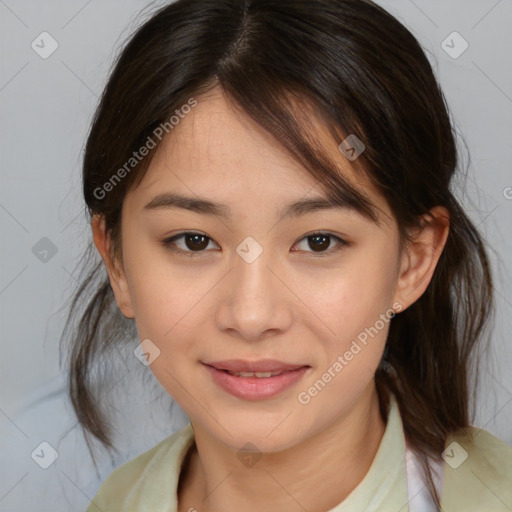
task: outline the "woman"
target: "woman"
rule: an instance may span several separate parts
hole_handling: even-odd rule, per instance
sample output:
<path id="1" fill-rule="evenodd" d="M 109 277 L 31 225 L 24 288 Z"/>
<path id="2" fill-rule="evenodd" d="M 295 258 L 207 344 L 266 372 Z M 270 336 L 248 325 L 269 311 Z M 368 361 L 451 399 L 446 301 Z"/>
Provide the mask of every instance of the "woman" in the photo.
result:
<path id="1" fill-rule="evenodd" d="M 87 511 L 149 511 L 312 510 L 333 511 L 507 510 L 512 508 L 512 449 L 489 433 L 470 426 L 471 375 L 493 306 L 491 275 L 483 240 L 449 189 L 458 164 L 455 143 L 446 103 L 423 50 L 408 30 L 383 9 L 367 0 L 249 1 L 180 0 L 159 10 L 136 32 L 120 56 L 108 82 L 89 135 L 84 159 L 83 182 L 95 245 L 102 258 L 76 296 L 70 316 L 75 314 L 90 284 L 94 292 L 74 336 L 70 364 L 70 394 L 82 426 L 109 447 L 113 438 L 93 390 L 95 361 L 135 331 L 141 343 L 135 354 L 186 412 L 191 424 L 115 471 L 103 484 Z M 93 281 L 104 269 L 109 273 L 95 290 Z"/>

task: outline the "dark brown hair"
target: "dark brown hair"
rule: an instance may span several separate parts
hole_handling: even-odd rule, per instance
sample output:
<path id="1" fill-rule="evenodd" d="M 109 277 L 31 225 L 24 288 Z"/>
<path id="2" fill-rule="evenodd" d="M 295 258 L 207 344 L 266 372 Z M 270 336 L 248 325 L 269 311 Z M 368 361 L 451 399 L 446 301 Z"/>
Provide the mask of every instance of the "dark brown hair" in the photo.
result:
<path id="1" fill-rule="evenodd" d="M 362 172 L 381 190 L 397 220 L 403 243 L 408 241 L 407 231 L 435 206 L 444 206 L 450 214 L 450 232 L 431 282 L 419 300 L 392 319 L 384 358 L 375 375 L 384 417 L 390 392 L 396 396 L 408 441 L 421 458 L 426 479 L 438 505 L 439 499 L 432 484 L 428 458 L 440 459 L 447 435 L 470 425 L 470 403 L 476 383 L 477 352 L 494 309 L 491 274 L 483 240 L 450 190 L 453 175 L 459 166 L 456 139 L 447 106 L 426 55 L 413 35 L 394 17 L 369 0 L 180 0 L 160 9 L 139 27 L 118 57 L 99 104 L 87 141 L 83 164 L 83 191 L 89 218 L 96 213 L 104 218 L 116 255 L 120 257 L 120 214 L 125 193 L 141 180 L 159 144 L 154 131 L 189 100 L 220 86 L 227 97 L 271 134 L 305 167 L 334 201 L 346 200 L 367 216 L 373 215 L 369 202 L 342 177 L 337 166 L 320 147 L 314 133 L 296 107 L 301 101 L 310 106 L 339 143 L 349 134 L 356 134 L 367 148 L 357 160 Z M 97 404 L 97 386 L 104 384 L 94 369 L 101 355 L 135 335 L 134 324 L 119 312 L 104 266 L 91 242 L 86 259 L 91 266 L 73 298 L 63 338 L 69 338 L 69 394 L 81 425 L 107 446 L 113 446 L 108 419 Z M 156 140 L 156 147 L 106 193 L 97 193 L 150 137 Z"/>

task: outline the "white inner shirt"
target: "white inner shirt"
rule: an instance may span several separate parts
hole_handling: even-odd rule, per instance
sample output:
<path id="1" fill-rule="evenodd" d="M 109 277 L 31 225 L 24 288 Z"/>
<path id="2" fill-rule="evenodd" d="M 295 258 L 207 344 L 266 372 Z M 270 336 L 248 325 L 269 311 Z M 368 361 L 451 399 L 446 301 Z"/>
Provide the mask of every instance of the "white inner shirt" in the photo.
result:
<path id="1" fill-rule="evenodd" d="M 422 478 L 420 470 L 420 465 L 415 455 L 406 442 L 406 466 L 407 482 L 409 502 L 409 512 L 437 512 L 437 509 L 425 483 Z M 441 494 L 441 484 L 443 477 L 443 465 L 440 463 L 431 462 L 433 480 L 439 495 Z"/>

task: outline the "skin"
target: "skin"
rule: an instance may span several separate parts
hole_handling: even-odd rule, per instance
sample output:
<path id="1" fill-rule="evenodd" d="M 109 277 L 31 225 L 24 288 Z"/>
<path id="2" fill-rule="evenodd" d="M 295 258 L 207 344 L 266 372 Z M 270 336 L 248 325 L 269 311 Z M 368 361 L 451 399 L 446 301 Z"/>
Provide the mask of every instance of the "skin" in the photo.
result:
<path id="1" fill-rule="evenodd" d="M 384 198 L 340 151 L 323 126 L 315 124 L 320 140 L 349 179 L 381 209 L 380 226 L 352 210 L 333 209 L 277 220 L 285 204 L 323 193 L 318 184 L 270 135 L 225 99 L 219 88 L 198 99 L 199 103 L 164 140 L 141 183 L 126 194 L 122 211 L 122 261 L 109 257 L 111 243 L 102 219 L 94 215 L 92 226 L 95 244 L 105 263 L 118 305 L 126 316 L 135 319 L 140 339 L 150 339 L 161 351 L 150 367 L 161 384 L 188 413 L 195 433 L 195 445 L 190 449 L 180 478 L 179 511 L 271 511 L 328 510 L 344 500 L 367 474 L 385 431 L 373 377 L 384 349 L 389 323 L 306 405 L 299 403 L 297 394 L 308 389 L 350 346 L 357 335 L 391 309 L 403 311 L 422 295 L 431 279 L 450 227 L 446 211 L 438 206 L 421 228 L 410 233 L 414 240 L 401 253 L 397 224 Z M 226 393 L 215 384 L 201 362 L 234 358 L 252 360 L 272 358 L 291 363 L 311 365 L 302 380 L 276 397 L 262 400 L 245 400 Z M 175 208 L 144 211 L 144 206 L 161 192 L 176 192 L 228 205 L 233 215 L 228 220 Z M 205 234 L 210 241 L 205 250 L 190 257 L 172 252 L 160 242 L 185 230 Z M 321 257 L 308 243 L 307 236 L 319 231 L 332 233 L 349 242 L 343 247 L 333 238 Z M 249 235 L 261 245 L 263 253 L 250 264 L 238 255 L 235 248 Z M 249 441 L 263 454 L 256 464 L 247 468 L 237 457 L 237 451 Z M 185 251 L 194 252 L 183 237 L 175 242 Z"/>

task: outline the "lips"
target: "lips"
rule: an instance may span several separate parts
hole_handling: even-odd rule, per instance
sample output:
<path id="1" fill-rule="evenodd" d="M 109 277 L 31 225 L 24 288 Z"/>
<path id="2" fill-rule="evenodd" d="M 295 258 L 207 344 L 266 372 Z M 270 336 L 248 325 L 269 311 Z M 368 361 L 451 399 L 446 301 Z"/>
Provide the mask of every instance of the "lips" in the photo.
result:
<path id="1" fill-rule="evenodd" d="M 267 378 L 277 376 L 282 374 L 283 372 L 284 371 L 268 372 L 235 372 L 227 370 L 223 370 L 221 371 L 225 371 L 231 375 L 241 377 L 246 377 Z"/>
<path id="2" fill-rule="evenodd" d="M 267 359 L 257 361 L 235 360 L 218 361 L 203 363 L 215 383 L 222 389 L 232 395 L 247 400 L 259 400 L 272 398 L 278 396 L 301 380 L 311 367 L 307 365 L 286 363 L 276 360 Z"/>
<path id="3" fill-rule="evenodd" d="M 240 373 L 267 373 L 269 372 L 278 374 L 287 371 L 292 371 L 310 365 L 285 363 L 281 361 L 272 359 L 265 359 L 257 361 L 251 361 L 236 359 L 227 360 L 204 363 L 217 369 L 218 370 L 223 370 L 233 374 Z"/>

